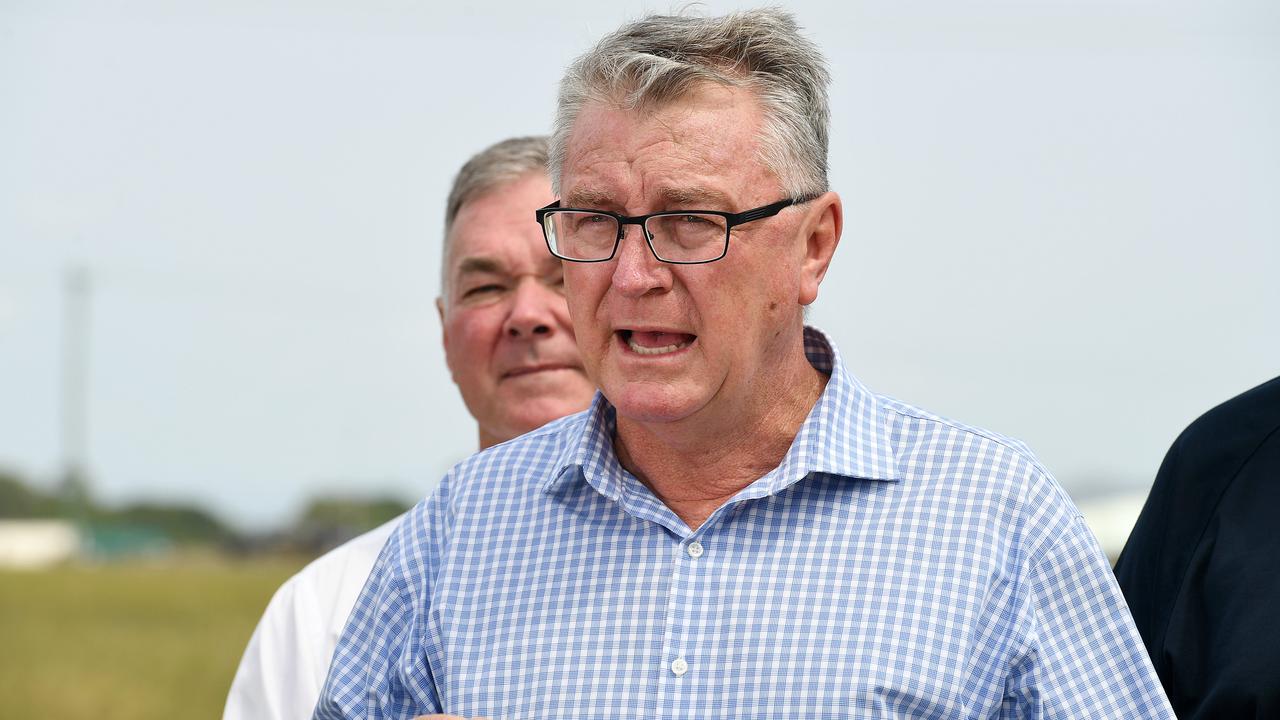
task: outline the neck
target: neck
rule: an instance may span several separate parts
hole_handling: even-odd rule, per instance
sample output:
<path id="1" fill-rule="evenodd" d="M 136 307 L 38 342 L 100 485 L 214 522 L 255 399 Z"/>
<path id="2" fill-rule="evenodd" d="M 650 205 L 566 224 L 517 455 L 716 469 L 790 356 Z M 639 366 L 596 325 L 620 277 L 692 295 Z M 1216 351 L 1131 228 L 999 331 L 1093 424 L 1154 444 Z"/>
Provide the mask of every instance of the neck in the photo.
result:
<path id="1" fill-rule="evenodd" d="M 621 464 L 649 488 L 692 529 L 696 529 L 720 506 L 738 492 L 779 465 L 822 392 L 828 378 L 808 364 L 801 339 L 785 363 L 751 385 L 768 390 L 731 407 L 707 408 L 686 418 L 671 423 L 638 423 L 619 416 L 614 447 Z"/>

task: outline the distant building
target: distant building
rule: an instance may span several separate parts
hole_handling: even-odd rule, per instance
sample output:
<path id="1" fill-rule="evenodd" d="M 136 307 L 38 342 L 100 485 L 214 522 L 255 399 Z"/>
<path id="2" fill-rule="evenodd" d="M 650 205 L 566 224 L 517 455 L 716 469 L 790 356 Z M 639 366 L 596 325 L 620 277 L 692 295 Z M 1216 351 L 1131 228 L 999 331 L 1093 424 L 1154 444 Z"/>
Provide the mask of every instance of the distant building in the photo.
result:
<path id="1" fill-rule="evenodd" d="M 1147 491 L 1127 491 L 1079 500 L 1077 505 L 1110 561 L 1114 564 L 1136 522 L 1137 518 L 1143 507 L 1147 496 Z"/>
<path id="2" fill-rule="evenodd" d="M 68 561 L 78 556 L 82 541 L 74 524 L 66 520 L 48 519 L 0 519 L 0 568 L 19 569 L 38 569 Z"/>

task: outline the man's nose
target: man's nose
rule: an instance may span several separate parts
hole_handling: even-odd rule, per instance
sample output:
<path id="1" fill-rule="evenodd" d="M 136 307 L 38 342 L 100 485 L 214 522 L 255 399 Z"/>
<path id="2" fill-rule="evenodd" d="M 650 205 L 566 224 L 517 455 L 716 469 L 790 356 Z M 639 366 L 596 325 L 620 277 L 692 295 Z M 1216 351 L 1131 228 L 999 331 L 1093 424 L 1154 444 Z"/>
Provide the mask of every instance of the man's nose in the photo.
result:
<path id="1" fill-rule="evenodd" d="M 564 303 L 562 296 L 535 280 L 527 278 L 517 283 L 512 296 L 512 303 L 504 325 L 504 332 L 508 337 L 528 339 L 539 336 L 550 336 L 554 334 L 557 323 L 553 302 Z"/>
<path id="2" fill-rule="evenodd" d="M 645 238 L 643 228 L 639 226 L 627 225 L 624 231 L 624 237 L 618 248 L 612 282 L 617 291 L 626 297 L 640 297 L 650 292 L 670 290 L 672 278 L 670 265 L 657 259 Z"/>

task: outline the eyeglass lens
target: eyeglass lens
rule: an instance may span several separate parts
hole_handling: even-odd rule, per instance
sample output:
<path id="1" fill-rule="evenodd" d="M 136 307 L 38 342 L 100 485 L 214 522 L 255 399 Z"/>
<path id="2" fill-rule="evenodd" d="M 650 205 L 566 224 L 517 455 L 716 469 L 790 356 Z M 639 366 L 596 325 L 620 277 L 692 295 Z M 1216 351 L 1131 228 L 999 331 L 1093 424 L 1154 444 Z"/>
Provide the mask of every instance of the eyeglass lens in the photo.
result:
<path id="1" fill-rule="evenodd" d="M 652 216 L 645 221 L 645 230 L 655 254 L 664 261 L 677 262 L 699 262 L 715 259 L 722 255 L 727 237 L 726 219 L 718 215 L 691 213 Z M 619 232 L 618 219 L 605 214 L 579 211 L 560 211 L 547 214 L 544 219 L 548 237 L 556 254 L 574 260 L 601 260 L 609 258 L 614 251 Z"/>

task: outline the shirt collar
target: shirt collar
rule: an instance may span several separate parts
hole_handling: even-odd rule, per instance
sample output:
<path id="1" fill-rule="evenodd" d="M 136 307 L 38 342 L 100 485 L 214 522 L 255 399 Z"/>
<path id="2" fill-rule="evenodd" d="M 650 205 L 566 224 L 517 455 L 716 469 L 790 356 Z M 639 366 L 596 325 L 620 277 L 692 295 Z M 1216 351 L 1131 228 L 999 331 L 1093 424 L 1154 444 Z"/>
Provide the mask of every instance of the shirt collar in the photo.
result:
<path id="1" fill-rule="evenodd" d="M 813 473 L 856 479 L 893 482 L 901 479 L 888 427 L 888 416 L 879 399 L 846 370 L 839 353 L 826 335 L 815 328 L 806 326 L 804 330 L 805 353 L 811 365 L 830 377 L 823 392 L 805 420 L 790 448 L 777 468 L 746 489 L 754 495 L 774 494 Z M 616 410 L 598 391 L 588 411 L 567 430 L 566 441 L 555 465 L 556 470 L 542 485 L 544 491 L 553 492 L 576 479 L 582 478 L 604 496 L 616 501 L 622 495 L 624 471 L 614 453 L 613 438 L 616 427 Z"/>

